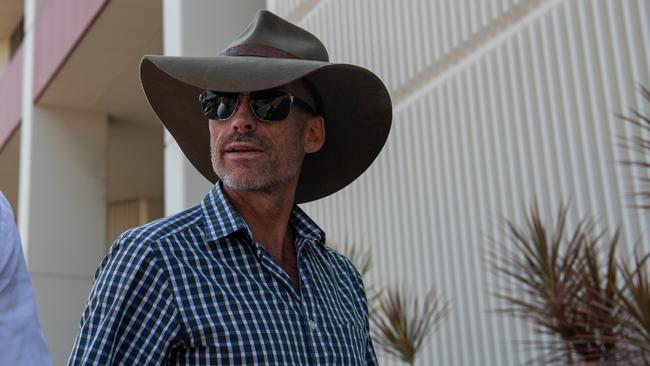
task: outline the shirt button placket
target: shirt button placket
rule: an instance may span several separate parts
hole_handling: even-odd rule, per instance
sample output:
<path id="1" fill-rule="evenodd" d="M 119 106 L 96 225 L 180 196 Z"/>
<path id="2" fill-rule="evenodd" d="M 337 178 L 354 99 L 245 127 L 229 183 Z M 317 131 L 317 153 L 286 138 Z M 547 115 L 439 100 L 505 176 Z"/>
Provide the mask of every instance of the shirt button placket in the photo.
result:
<path id="1" fill-rule="evenodd" d="M 303 319 L 303 329 L 305 329 L 308 350 L 309 352 L 310 365 L 318 365 L 315 355 L 314 346 L 315 341 L 314 333 L 316 332 L 317 326 L 316 322 L 311 318 L 308 305 L 307 303 L 309 298 L 308 293 L 309 284 L 307 282 L 306 269 L 303 265 L 304 257 L 303 249 L 298 252 L 298 269 L 301 283 L 300 290 L 300 295 L 301 317 Z"/>
<path id="2" fill-rule="evenodd" d="M 307 346 L 309 354 L 310 365 L 317 365 L 317 361 L 315 356 L 314 343 L 315 337 L 314 339 L 314 334 L 316 331 L 317 326 L 315 321 L 311 320 L 307 308 L 303 302 L 302 306 L 303 312 L 302 310 L 303 328 L 305 330 L 306 336 Z M 306 327 L 303 325 L 307 325 Z"/>

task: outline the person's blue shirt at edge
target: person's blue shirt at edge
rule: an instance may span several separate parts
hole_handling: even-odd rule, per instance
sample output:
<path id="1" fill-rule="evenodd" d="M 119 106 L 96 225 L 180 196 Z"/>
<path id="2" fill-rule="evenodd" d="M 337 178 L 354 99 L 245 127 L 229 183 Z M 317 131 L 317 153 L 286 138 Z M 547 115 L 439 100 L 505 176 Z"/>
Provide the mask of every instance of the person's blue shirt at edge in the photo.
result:
<path id="1" fill-rule="evenodd" d="M 12 209 L 4 195 L 0 191 L 0 366 L 44 366 L 51 365 L 50 358 L 39 323 L 30 279 L 27 270 L 19 234 L 15 223 Z"/>

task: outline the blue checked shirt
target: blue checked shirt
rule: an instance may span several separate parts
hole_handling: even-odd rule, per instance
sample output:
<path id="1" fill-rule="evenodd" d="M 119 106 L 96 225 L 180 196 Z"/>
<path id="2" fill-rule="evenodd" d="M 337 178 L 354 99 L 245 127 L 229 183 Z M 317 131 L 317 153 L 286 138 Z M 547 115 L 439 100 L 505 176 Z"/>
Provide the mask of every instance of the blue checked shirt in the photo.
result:
<path id="1" fill-rule="evenodd" d="M 125 232 L 116 241 L 98 269 L 68 365 L 153 365 L 377 365 L 377 360 L 369 334 L 367 304 L 361 277 L 349 260 L 325 245 L 325 234 L 299 207 L 295 207 L 289 220 L 294 230 L 300 283 L 300 290 L 295 289 L 290 278 L 263 247 L 254 241 L 250 229 L 224 195 L 220 183 L 216 185 L 200 204 L 183 212 Z"/>

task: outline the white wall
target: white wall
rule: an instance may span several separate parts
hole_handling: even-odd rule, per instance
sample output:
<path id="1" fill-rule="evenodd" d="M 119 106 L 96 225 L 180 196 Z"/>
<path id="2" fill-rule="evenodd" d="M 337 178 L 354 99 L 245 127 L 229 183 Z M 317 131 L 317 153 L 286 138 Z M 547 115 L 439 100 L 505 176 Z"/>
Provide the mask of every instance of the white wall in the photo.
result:
<path id="1" fill-rule="evenodd" d="M 551 217 L 561 199 L 571 199 L 570 227 L 583 215 L 592 215 L 611 230 L 622 224 L 622 240 L 630 249 L 641 235 L 648 237 L 649 217 L 626 207 L 625 194 L 637 187 L 632 178 L 640 173 L 616 163 L 628 157 L 626 151 L 617 147 L 617 136 L 631 136 L 634 132 L 615 119 L 614 113 L 636 108 L 650 112 L 637 93 L 638 82 L 650 86 L 650 22 L 650 3 L 644 0 L 555 0 L 425 1 L 367 0 L 350 2 L 341 0 L 301 1 L 268 0 L 267 7 L 293 19 L 323 40 L 333 60 L 360 64 L 374 70 L 386 81 L 395 102 L 394 126 L 386 146 L 373 166 L 356 182 L 338 194 L 304 206 L 324 228 L 333 241 L 349 240 L 372 248 L 375 266 L 370 281 L 381 284 L 406 284 L 422 294 L 433 284 L 452 304 L 452 315 L 430 340 L 417 364 L 462 365 L 521 365 L 534 356 L 515 346 L 514 342 L 531 338 L 529 325 L 491 312 L 498 306 L 488 292 L 499 285 L 484 261 L 492 237 L 503 242 L 501 216 L 523 223 L 523 207 L 537 196 L 544 216 Z M 386 358 L 382 364 L 399 364 Z"/>

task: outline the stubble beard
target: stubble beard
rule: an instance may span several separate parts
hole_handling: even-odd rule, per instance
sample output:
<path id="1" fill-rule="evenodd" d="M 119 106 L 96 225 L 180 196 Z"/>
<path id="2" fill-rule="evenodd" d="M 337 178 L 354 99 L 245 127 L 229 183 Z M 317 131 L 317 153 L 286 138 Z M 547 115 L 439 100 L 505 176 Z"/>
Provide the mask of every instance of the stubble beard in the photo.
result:
<path id="1" fill-rule="evenodd" d="M 273 145 L 260 138 L 243 135 L 235 137 L 231 137 L 219 144 L 214 144 L 211 147 L 211 160 L 213 169 L 223 184 L 234 190 L 253 192 L 261 192 L 270 193 L 276 188 L 288 182 L 299 174 L 303 159 L 302 148 L 299 143 L 300 141 L 295 135 L 291 142 L 292 148 L 284 151 L 279 155 L 272 159 L 266 164 L 253 171 L 249 171 L 245 174 L 242 173 L 240 168 L 231 168 L 226 165 L 224 153 L 221 147 L 233 141 L 244 141 L 253 143 L 263 147 L 265 151 L 269 151 Z"/>

